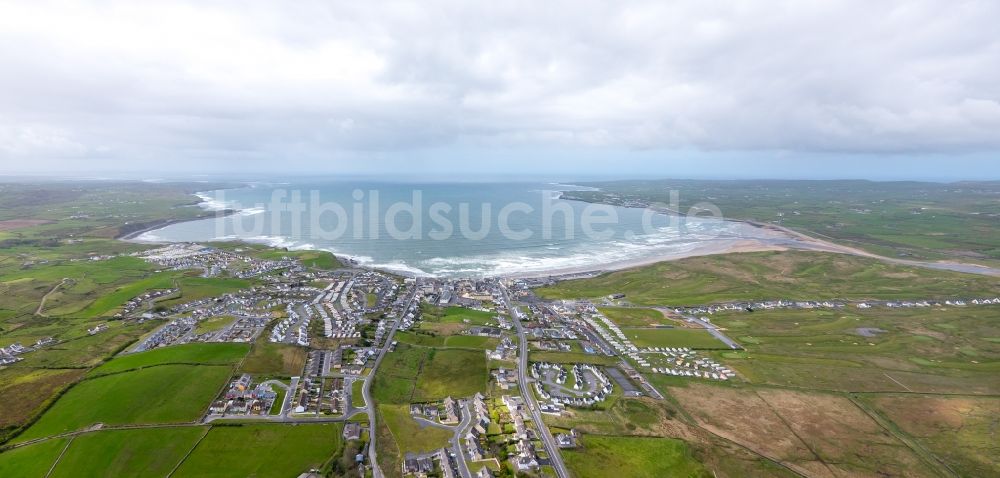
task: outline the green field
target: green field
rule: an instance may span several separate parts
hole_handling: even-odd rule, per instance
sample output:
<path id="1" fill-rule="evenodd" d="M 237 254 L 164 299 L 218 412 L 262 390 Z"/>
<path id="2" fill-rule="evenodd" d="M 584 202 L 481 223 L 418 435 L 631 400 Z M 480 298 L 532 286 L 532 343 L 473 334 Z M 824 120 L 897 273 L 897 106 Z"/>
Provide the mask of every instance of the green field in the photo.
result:
<path id="1" fill-rule="evenodd" d="M 383 404 L 378 406 L 380 417 L 385 421 L 400 452 L 404 454 L 408 452 L 428 452 L 448 446 L 448 440 L 454 435 L 451 431 L 431 426 L 425 426 L 414 420 L 409 413 L 408 405 L 395 405 Z"/>
<path id="2" fill-rule="evenodd" d="M 452 323 L 465 323 L 471 325 L 484 325 L 490 323 L 495 323 L 494 317 L 498 314 L 456 306 L 444 307 L 430 306 L 422 303 L 422 320 L 429 322 Z"/>
<path id="3" fill-rule="evenodd" d="M 104 375 L 158 365 L 171 364 L 229 365 L 236 363 L 247 354 L 249 346 L 245 344 L 233 343 L 191 343 L 159 348 L 149 351 L 118 356 L 91 371 L 90 376 L 97 376 Z"/>
<path id="4" fill-rule="evenodd" d="M 362 408 L 366 406 L 365 400 L 362 391 L 363 393 L 364 380 L 355 380 L 352 384 L 351 399 L 352 397 L 352 405 L 356 408 Z"/>
<path id="5" fill-rule="evenodd" d="M 52 465 L 66 446 L 68 438 L 49 440 L 0 453 L 0 476 L 6 477 L 29 478 L 41 478 L 45 477 Z"/>
<path id="6" fill-rule="evenodd" d="M 180 423 L 197 420 L 230 377 L 232 369 L 228 366 L 164 365 L 100 377 L 82 381 L 68 391 L 26 431 L 17 437 L 15 441 L 23 441 L 83 429 L 98 423 L 109 425 Z"/>
<path id="7" fill-rule="evenodd" d="M 713 476 L 693 457 L 684 441 L 664 438 L 621 437 L 589 435 L 582 438 L 582 449 L 566 450 L 562 452 L 567 465 L 577 478 L 601 478 L 625 473 L 630 477 L 642 478 L 679 477 L 688 478 Z"/>
<path id="8" fill-rule="evenodd" d="M 621 328 L 622 332 L 638 347 L 686 347 L 696 349 L 730 349 L 726 345 L 703 329 L 655 328 Z"/>
<path id="9" fill-rule="evenodd" d="M 131 430 L 111 430 L 85 434 L 75 438 L 54 469 L 52 477 L 106 476 L 127 477 L 166 476 L 208 431 L 208 427 L 183 427 L 181 428 L 158 428 Z"/>
<path id="10" fill-rule="evenodd" d="M 473 351 L 457 349 L 435 349 L 430 352 L 422 365 L 416 381 L 413 397 L 415 401 L 428 401 L 442 399 L 447 396 L 460 397 L 470 396 L 487 390 L 489 375 L 485 354 L 479 351 Z"/>
<path id="11" fill-rule="evenodd" d="M 619 359 L 602 355 L 581 353 L 569 352 L 539 351 L 531 351 L 529 354 L 529 360 L 533 362 L 572 363 L 582 363 L 602 365 L 614 365 L 618 363 Z"/>
<path id="12" fill-rule="evenodd" d="M 219 317 L 212 317 L 204 319 L 198 321 L 195 331 L 196 334 L 204 334 L 221 330 L 235 321 L 235 317 L 229 316 L 221 316 Z"/>
<path id="13" fill-rule="evenodd" d="M 395 334 L 394 338 L 401 343 L 426 347 L 443 347 L 448 337 L 408 331 L 401 331 Z"/>
<path id="14" fill-rule="evenodd" d="M 954 392 L 972 394 L 1000 394 L 1000 382 L 991 378 L 1000 372 L 1000 344 L 988 339 L 1000 335 L 996 307 L 934 309 L 892 309 L 794 310 L 745 313 L 716 314 L 712 319 L 746 347 L 746 352 L 725 352 L 719 357 L 753 382 L 847 391 L 914 391 L 932 393 Z"/>
<path id="15" fill-rule="evenodd" d="M 535 290 L 540 297 L 551 299 L 599 298 L 616 293 L 626 293 L 625 300 L 638 305 L 681 306 L 724 302 L 781 299 L 791 300 L 940 299 L 976 296 L 991 297 L 1000 294 L 1000 278 L 891 265 L 877 260 L 840 254 L 790 251 L 730 254 L 696 257 L 604 274 L 595 278 L 567 281 Z"/>
<path id="16" fill-rule="evenodd" d="M 614 323 L 620 327 L 643 327 L 667 324 L 672 323 L 662 313 L 654 309 L 640 308 L 602 307 L 598 310 Z"/>
<path id="17" fill-rule="evenodd" d="M 342 425 L 337 424 L 300 424 L 296 425 L 250 425 L 213 427 L 176 471 L 174 477 L 197 477 L 232 476 L 264 478 L 284 478 L 297 476 L 314 468 L 319 468 L 330 459 L 341 446 Z"/>
<path id="18" fill-rule="evenodd" d="M 427 358 L 429 350 L 425 348 L 412 346 L 401 342 L 393 352 L 387 354 L 373 378 L 372 391 L 373 398 L 380 404 L 409 404 L 411 400 L 413 391 L 418 373 L 422 364 Z"/>
<path id="19" fill-rule="evenodd" d="M 267 334 L 262 334 L 261 339 L 254 343 L 249 353 L 243 363 L 240 372 L 269 376 L 291 377 L 300 375 L 304 368 L 308 352 L 305 348 L 293 345 L 274 343 L 267 340 Z"/>
<path id="20" fill-rule="evenodd" d="M 91 336 L 85 334 L 48 347 L 36 353 L 26 354 L 21 362 L 17 363 L 16 367 L 59 368 L 88 368 L 99 364 L 159 325 L 153 322 L 146 322 L 141 324 L 131 323 L 119 325 L 115 324 L 107 331 Z"/>
<path id="21" fill-rule="evenodd" d="M 444 344 L 447 347 L 462 348 L 485 349 L 495 349 L 499 342 L 499 339 L 479 336 L 457 335 L 459 336 L 450 336 L 445 339 Z"/>

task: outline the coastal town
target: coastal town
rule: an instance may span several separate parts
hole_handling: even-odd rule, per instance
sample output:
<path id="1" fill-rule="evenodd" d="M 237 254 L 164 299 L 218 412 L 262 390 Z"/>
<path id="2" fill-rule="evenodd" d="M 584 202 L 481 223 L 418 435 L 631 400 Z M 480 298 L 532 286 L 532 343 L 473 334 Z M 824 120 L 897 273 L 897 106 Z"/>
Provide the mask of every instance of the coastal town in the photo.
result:
<path id="1" fill-rule="evenodd" d="M 344 438 L 364 443 L 355 463 L 359 471 L 382 477 L 375 432 L 381 414 L 372 388 L 382 375 L 380 365 L 399 353 L 396 349 L 438 340 L 480 344 L 490 368 L 488 387 L 467 396 L 446 395 L 430 400 L 415 400 L 405 403 L 407 426 L 435 430 L 449 437 L 439 448 L 408 451 L 401 457 L 399 470 L 404 476 L 485 477 L 515 475 L 568 476 L 560 452 L 577 447 L 582 433 L 574 429 L 553 431 L 546 418 L 574 414 L 573 410 L 600 410 L 614 397 L 664 399 L 649 377 L 657 375 L 716 382 L 740 380 L 739 373 L 718 360 L 716 352 L 743 348 L 712 323 L 710 315 L 773 310 L 976 307 L 1000 305 L 1000 298 L 931 298 L 909 301 L 805 301 L 777 300 L 677 307 L 666 304 L 649 309 L 663 316 L 647 325 L 621 324 L 605 312 L 633 310 L 626 294 L 612 294 L 600 300 L 542 300 L 533 293 L 534 287 L 564 279 L 557 277 L 541 280 L 501 278 L 457 279 L 406 277 L 347 265 L 330 271 L 306 267 L 292 257 L 258 260 L 237 247 L 226 250 L 195 244 L 171 244 L 136 255 L 165 269 L 196 270 L 206 277 L 256 278 L 252 287 L 216 296 L 177 302 L 178 288 L 147 291 L 126 302 L 116 319 L 161 324 L 124 354 L 136 353 L 193 343 L 270 343 L 307 350 L 301 371 L 289 378 L 236 374 L 208 407 L 202 422 L 345 423 Z M 29 348 L 16 344 L 0 349 L 0 359 L 8 363 L 46 344 L 40 341 Z M 698 335 L 697 346 L 675 345 L 674 333 Z M 92 333 L 101 333 L 108 325 L 100 324 Z"/>

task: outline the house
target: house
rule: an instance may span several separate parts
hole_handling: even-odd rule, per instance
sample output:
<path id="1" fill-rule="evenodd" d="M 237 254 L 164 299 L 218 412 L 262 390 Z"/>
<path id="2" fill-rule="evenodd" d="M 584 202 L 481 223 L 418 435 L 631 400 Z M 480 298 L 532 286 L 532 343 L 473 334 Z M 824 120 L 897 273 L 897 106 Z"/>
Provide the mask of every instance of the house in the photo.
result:
<path id="1" fill-rule="evenodd" d="M 434 465 L 431 457 L 421 457 L 419 458 L 409 458 L 404 460 L 402 470 L 404 475 L 415 475 L 419 477 L 425 477 L 434 471 Z"/>
<path id="2" fill-rule="evenodd" d="M 483 467 L 474 475 L 475 477 L 476 478 L 494 478 L 494 475 L 492 471 L 487 467 Z"/>
<path id="3" fill-rule="evenodd" d="M 251 376 L 248 374 L 243 374 L 240 378 L 233 382 L 231 388 L 240 392 L 246 391 L 249 387 L 251 383 Z"/>
<path id="4" fill-rule="evenodd" d="M 360 425 L 357 423 L 350 422 L 345 425 L 343 435 L 344 439 L 349 441 L 354 440 L 359 440 L 361 437 L 362 430 Z"/>
<path id="5" fill-rule="evenodd" d="M 576 448 L 576 440 L 573 435 L 569 434 L 560 433 L 555 436 L 556 443 L 559 448 Z"/>
<path id="6" fill-rule="evenodd" d="M 449 396 L 443 401 L 443 406 L 445 415 L 446 415 L 445 419 L 441 420 L 442 423 L 457 423 L 460 421 L 458 407 L 458 403 Z"/>
<path id="7" fill-rule="evenodd" d="M 485 459 L 485 453 L 475 435 L 470 433 L 466 437 L 466 446 L 470 460 L 475 461 L 479 461 Z"/>

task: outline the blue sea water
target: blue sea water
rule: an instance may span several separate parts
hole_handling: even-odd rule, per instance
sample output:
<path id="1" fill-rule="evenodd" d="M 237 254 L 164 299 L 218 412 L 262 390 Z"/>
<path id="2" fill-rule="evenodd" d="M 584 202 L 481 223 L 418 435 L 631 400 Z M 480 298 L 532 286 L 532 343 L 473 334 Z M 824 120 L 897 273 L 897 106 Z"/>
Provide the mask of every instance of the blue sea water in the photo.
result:
<path id="1" fill-rule="evenodd" d="M 325 250 L 356 260 L 359 264 L 406 274 L 443 277 L 524 276 L 585 270 L 600 270 L 657 258 L 721 251 L 728 245 L 748 239 L 776 243 L 789 240 L 747 224 L 718 220 L 668 216 L 637 208 L 616 207 L 559 199 L 559 191 L 580 188 L 566 185 L 535 183 L 393 183 L 328 181 L 315 183 L 269 184 L 201 193 L 203 209 L 237 209 L 236 214 L 174 224 L 140 235 L 137 240 L 156 242 L 201 242 L 219 240 L 241 240 L 288 248 Z M 591 217 L 589 229 L 584 218 Z"/>

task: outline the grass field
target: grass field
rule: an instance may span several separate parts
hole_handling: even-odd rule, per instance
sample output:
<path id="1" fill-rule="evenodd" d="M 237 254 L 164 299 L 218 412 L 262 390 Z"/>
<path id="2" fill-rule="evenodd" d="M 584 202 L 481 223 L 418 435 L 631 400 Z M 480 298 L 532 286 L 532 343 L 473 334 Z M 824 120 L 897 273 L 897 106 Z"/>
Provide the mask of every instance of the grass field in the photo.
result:
<path id="1" fill-rule="evenodd" d="M 118 356 L 91 371 L 89 376 L 100 376 L 130 370 L 159 365 L 170 364 L 230 365 L 236 363 L 247 354 L 249 346 L 245 344 L 231 343 L 192 343 L 160 348 L 149 351 Z"/>
<path id="2" fill-rule="evenodd" d="M 195 330 L 195 334 L 204 334 L 221 330 L 235 321 L 235 317 L 229 316 L 220 316 L 218 317 L 212 317 L 200 320 L 197 324 Z"/>
<path id="3" fill-rule="evenodd" d="M 1000 344 L 990 338 L 1000 336 L 1000 326 L 995 319 L 999 311 L 994 307 L 910 310 L 892 309 L 798 310 L 718 314 L 712 320 L 746 347 L 746 353 L 723 352 L 720 357 L 753 382 L 847 391 L 913 391 L 935 393 L 1000 394 L 1000 382 L 990 379 L 1000 372 Z"/>
<path id="4" fill-rule="evenodd" d="M 687 347 L 695 349 L 730 349 L 725 345 L 705 330 L 701 329 L 655 328 L 622 328 L 622 332 L 638 347 Z"/>
<path id="5" fill-rule="evenodd" d="M 444 307 L 433 306 L 422 304 L 422 320 L 428 322 L 451 323 L 462 323 L 472 325 L 484 325 L 488 323 L 495 323 L 495 313 L 476 310 L 458 306 Z"/>
<path id="6" fill-rule="evenodd" d="M 424 426 L 411 418 L 408 405 L 396 405 L 384 404 L 378 406 L 380 415 L 385 421 L 400 452 L 404 454 L 408 452 L 430 452 L 448 445 L 448 440 L 454 435 L 451 431 L 431 426 Z"/>
<path id="7" fill-rule="evenodd" d="M 443 347 L 446 339 L 448 337 L 408 331 L 400 331 L 393 337 L 401 343 L 426 347 Z"/>
<path id="8" fill-rule="evenodd" d="M 115 324 L 107 331 L 91 336 L 85 334 L 48 347 L 38 352 L 24 355 L 24 359 L 14 366 L 19 367 L 54 368 L 89 368 L 99 364 L 157 326 L 153 321 L 140 324 L 132 323 L 119 325 Z"/>
<path id="9" fill-rule="evenodd" d="M 54 469 L 51 477 L 108 476 L 127 477 L 166 476 L 208 430 L 208 427 L 184 427 L 129 430 L 111 430 L 85 434 L 75 438 Z"/>
<path id="10" fill-rule="evenodd" d="M 33 425 L 14 440 L 21 441 L 60 434 L 89 427 L 97 423 L 109 425 L 177 423 L 193 421 L 199 418 L 231 375 L 231 366 L 164 365 L 85 380 L 70 389 Z"/>
<path id="11" fill-rule="evenodd" d="M 643 478 L 677 477 L 682 478 L 708 477 L 712 476 L 698 461 L 693 458 L 686 444 L 680 440 L 665 438 L 587 435 L 583 438 L 580 449 L 566 450 L 562 452 L 566 464 L 577 478 L 601 478 L 625 473 L 630 477 Z"/>
<path id="12" fill-rule="evenodd" d="M 788 251 L 716 255 L 690 258 L 604 274 L 595 278 L 567 281 L 535 290 L 539 296 L 550 299 L 598 298 L 615 293 L 624 293 L 629 302 L 640 305 L 682 306 L 724 302 L 774 299 L 807 300 L 841 299 L 850 300 L 883 299 L 925 299 L 979 296 L 995 296 L 1000 293 L 1000 279 L 983 276 L 892 265 L 874 259 L 827 253 Z"/>
<path id="13" fill-rule="evenodd" d="M 620 327 L 645 327 L 672 323 L 662 313 L 654 309 L 614 307 L 602 307 L 598 310 L 614 323 Z"/>
<path id="14" fill-rule="evenodd" d="M 252 425 L 213 427 L 176 471 L 174 477 L 196 477 L 233 476 L 263 478 L 284 478 L 297 476 L 311 469 L 322 467 L 341 446 L 342 425 L 336 424 L 309 424 L 287 425 L 270 424 L 266 425 Z"/>
<path id="15" fill-rule="evenodd" d="M 410 403 L 418 374 L 422 365 L 429 353 L 429 349 L 411 346 L 401 342 L 393 352 L 386 355 L 381 365 L 373 378 L 372 391 L 373 398 L 380 404 L 406 404 Z"/>
<path id="16" fill-rule="evenodd" d="M 459 397 L 470 396 L 478 392 L 485 392 L 488 387 L 489 374 L 485 354 L 481 352 L 456 349 L 433 349 L 428 355 L 421 367 L 420 372 L 417 378 L 413 395 L 415 401 L 428 401 L 445 398 L 447 396 Z"/>
<path id="17" fill-rule="evenodd" d="M 68 438 L 48 440 L 21 448 L 10 450 L 0 453 L 0 476 L 6 477 L 29 478 L 44 478 L 68 442 Z"/>
<path id="18" fill-rule="evenodd" d="M 352 387 L 351 396 L 352 406 L 358 408 L 362 408 L 366 406 L 365 400 L 362 391 L 364 384 L 364 380 L 356 380 L 352 383 Z"/>
<path id="19" fill-rule="evenodd" d="M 476 336 L 460 335 L 458 336 L 450 336 L 445 339 L 444 343 L 445 347 L 484 349 L 495 349 L 499 342 L 499 340 L 495 338 Z"/>
<path id="20" fill-rule="evenodd" d="M 267 376 L 277 376 L 286 377 L 297 376 L 302 373 L 307 357 L 307 350 L 302 347 L 285 344 L 272 343 L 267 340 L 267 334 L 263 334 L 261 339 L 253 345 L 240 370 L 241 372 Z"/>
<path id="21" fill-rule="evenodd" d="M 870 404 L 907 434 L 917 439 L 937 457 L 962 476 L 1000 476 L 1000 443 L 997 439 L 997 428 L 1000 417 L 1000 399 L 993 397 L 960 397 L 905 395 L 863 396 L 864 401 Z"/>
<path id="22" fill-rule="evenodd" d="M 535 351 L 529 352 L 529 360 L 532 362 L 572 363 L 584 363 L 602 365 L 615 365 L 620 361 L 615 357 L 609 357 L 601 355 L 581 353 L 569 352 Z"/>

